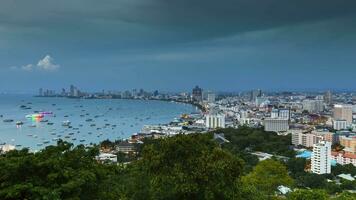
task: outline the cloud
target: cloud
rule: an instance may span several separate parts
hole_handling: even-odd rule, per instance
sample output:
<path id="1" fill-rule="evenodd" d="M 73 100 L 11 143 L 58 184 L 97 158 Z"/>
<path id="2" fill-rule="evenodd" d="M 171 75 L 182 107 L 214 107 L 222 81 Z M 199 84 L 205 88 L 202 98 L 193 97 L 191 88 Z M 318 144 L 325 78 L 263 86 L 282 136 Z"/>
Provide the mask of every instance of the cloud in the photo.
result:
<path id="1" fill-rule="evenodd" d="M 28 64 L 20 67 L 22 68 L 21 69 L 25 71 L 32 71 L 34 66 L 32 65 L 34 64 Z"/>
<path id="2" fill-rule="evenodd" d="M 40 70 L 51 71 L 52 71 L 56 70 L 60 68 L 60 65 L 56 64 L 54 64 L 54 60 L 53 59 L 50 55 L 46 55 L 43 59 L 39 60 L 37 66 Z"/>
<path id="3" fill-rule="evenodd" d="M 23 65 L 20 67 L 16 66 L 12 66 L 11 65 L 10 70 L 18 70 L 25 71 L 29 72 L 38 69 L 36 70 L 47 71 L 54 71 L 59 69 L 60 67 L 60 65 L 56 64 L 54 64 L 54 60 L 50 55 L 46 55 L 44 58 L 39 60 L 37 64 L 38 65 L 31 64 Z"/>

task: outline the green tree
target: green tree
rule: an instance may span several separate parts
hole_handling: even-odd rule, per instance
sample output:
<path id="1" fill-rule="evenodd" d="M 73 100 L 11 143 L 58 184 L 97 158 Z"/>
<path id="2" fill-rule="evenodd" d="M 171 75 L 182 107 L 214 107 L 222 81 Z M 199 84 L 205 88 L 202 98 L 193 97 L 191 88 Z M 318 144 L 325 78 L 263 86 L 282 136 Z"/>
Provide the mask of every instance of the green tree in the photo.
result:
<path id="1" fill-rule="evenodd" d="M 242 172 L 243 165 L 242 161 L 230 153 L 218 147 L 216 143 L 207 135 L 193 134 L 191 135 L 179 135 L 174 137 L 158 140 L 158 142 L 145 146 L 142 153 L 142 158 L 136 163 L 139 169 L 138 171 L 148 177 L 149 195 L 145 196 L 154 199 L 232 199 L 236 195 L 236 184 Z"/>
<path id="2" fill-rule="evenodd" d="M 297 190 L 289 194 L 288 199 L 291 200 L 327 200 L 329 199 L 327 193 L 323 190 L 307 190 L 301 189 L 303 190 Z"/>
<path id="3" fill-rule="evenodd" d="M 276 190 L 278 186 L 282 185 L 291 187 L 293 184 L 293 179 L 289 177 L 288 172 L 286 168 L 283 164 L 278 161 L 269 159 L 271 160 L 269 160 L 261 161 L 253 170 L 251 173 L 246 176 L 243 177 L 242 180 L 245 185 L 251 185 L 257 188 L 257 190 L 264 192 L 267 194 L 273 194 Z"/>

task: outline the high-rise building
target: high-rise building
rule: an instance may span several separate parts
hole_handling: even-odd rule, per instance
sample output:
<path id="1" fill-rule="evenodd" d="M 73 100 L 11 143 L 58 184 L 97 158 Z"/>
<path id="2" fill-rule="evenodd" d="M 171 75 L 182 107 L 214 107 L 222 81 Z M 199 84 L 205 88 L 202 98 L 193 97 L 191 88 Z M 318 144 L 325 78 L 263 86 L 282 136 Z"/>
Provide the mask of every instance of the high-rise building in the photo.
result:
<path id="1" fill-rule="evenodd" d="M 256 90 L 251 91 L 250 101 L 251 100 L 253 102 L 255 102 L 257 97 L 262 97 L 262 90 L 258 89 Z"/>
<path id="2" fill-rule="evenodd" d="M 39 91 L 39 96 L 43 96 L 43 88 L 40 88 Z"/>
<path id="3" fill-rule="evenodd" d="M 291 134 L 292 136 L 292 144 L 296 146 L 300 146 L 299 145 L 306 147 L 313 147 L 314 144 L 318 143 L 323 139 L 322 137 L 312 133 L 310 133 L 296 132 Z"/>
<path id="4" fill-rule="evenodd" d="M 279 110 L 277 109 L 272 109 L 271 114 L 271 118 L 278 118 L 279 116 Z"/>
<path id="5" fill-rule="evenodd" d="M 215 93 L 211 92 L 208 92 L 207 97 L 207 101 L 210 103 L 214 103 L 216 98 L 216 97 Z"/>
<path id="6" fill-rule="evenodd" d="M 331 91 L 327 91 L 324 95 L 324 100 L 327 105 L 331 105 L 332 103 L 332 95 Z"/>
<path id="7" fill-rule="evenodd" d="M 336 104 L 335 106 L 334 104 L 333 117 L 336 120 L 346 120 L 349 125 L 350 123 L 351 125 L 353 116 L 352 113 L 352 105 L 346 105 Z"/>
<path id="8" fill-rule="evenodd" d="M 286 119 L 288 119 L 289 121 L 290 117 L 290 110 L 286 108 L 282 108 L 284 109 L 279 109 L 278 116 L 279 114 L 279 118 Z"/>
<path id="9" fill-rule="evenodd" d="M 221 114 L 209 114 L 207 115 L 206 116 L 206 127 L 209 128 L 215 129 L 216 128 L 225 128 L 225 115 Z"/>
<path id="10" fill-rule="evenodd" d="M 192 97 L 193 101 L 196 101 L 201 102 L 203 99 L 202 93 L 203 91 L 199 86 L 195 86 L 197 87 L 193 88 L 192 93 Z"/>
<path id="11" fill-rule="evenodd" d="M 316 174 L 330 174 L 331 172 L 331 158 L 332 160 L 331 153 L 331 143 L 329 142 L 323 141 L 318 143 L 313 146 L 313 150 L 311 158 L 311 171 Z"/>
<path id="12" fill-rule="evenodd" d="M 288 131 L 289 129 L 289 121 L 288 119 L 274 118 L 266 118 L 264 121 L 264 127 L 265 131 L 282 132 Z"/>
<path id="13" fill-rule="evenodd" d="M 324 109 L 324 104 L 323 100 L 313 100 L 307 99 L 302 102 L 303 106 L 303 110 L 305 110 L 309 112 L 310 113 L 318 113 L 323 111 Z"/>
<path id="14" fill-rule="evenodd" d="M 336 130 L 343 130 L 347 129 L 348 125 L 347 121 L 345 120 L 333 120 L 333 129 Z"/>
<path id="15" fill-rule="evenodd" d="M 75 88 L 75 86 L 74 85 L 70 85 L 70 91 L 69 96 L 74 96 Z"/>

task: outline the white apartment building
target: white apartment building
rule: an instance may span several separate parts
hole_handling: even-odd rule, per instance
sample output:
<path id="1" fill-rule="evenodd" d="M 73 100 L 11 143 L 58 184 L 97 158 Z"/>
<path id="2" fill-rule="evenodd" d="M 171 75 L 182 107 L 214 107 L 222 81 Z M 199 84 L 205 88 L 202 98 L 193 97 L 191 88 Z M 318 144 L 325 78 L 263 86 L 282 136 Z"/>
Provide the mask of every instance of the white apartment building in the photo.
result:
<path id="1" fill-rule="evenodd" d="M 288 131 L 289 129 L 289 121 L 288 119 L 276 118 L 266 118 L 264 121 L 264 127 L 265 131 L 281 132 Z"/>
<path id="2" fill-rule="evenodd" d="M 215 129 L 216 128 L 225 128 L 225 115 L 221 114 L 209 114 L 207 115 L 206 116 L 206 127 L 209 128 Z"/>
<path id="3" fill-rule="evenodd" d="M 316 174 L 327 174 L 331 173 L 331 158 L 332 160 L 331 151 L 331 143 L 329 142 L 323 141 L 319 143 L 318 143 L 313 146 L 313 150 L 311 158 L 311 171 Z"/>

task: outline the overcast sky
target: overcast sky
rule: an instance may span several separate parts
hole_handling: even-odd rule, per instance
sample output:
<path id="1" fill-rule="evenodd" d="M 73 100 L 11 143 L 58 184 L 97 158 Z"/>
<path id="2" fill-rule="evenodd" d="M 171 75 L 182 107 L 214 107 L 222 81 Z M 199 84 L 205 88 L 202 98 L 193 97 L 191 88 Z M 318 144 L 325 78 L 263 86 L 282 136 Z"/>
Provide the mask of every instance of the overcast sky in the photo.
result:
<path id="1" fill-rule="evenodd" d="M 198 85 L 211 90 L 228 91 L 235 91 L 259 88 L 268 90 L 307 89 L 356 89 L 356 1 L 352 0 L 99 0 L 0 0 L 0 91 L 25 92 L 36 92 L 39 87 L 58 89 L 74 84 L 85 90 L 92 91 L 104 89 L 115 90 L 142 88 L 149 90 L 157 89 L 167 91 L 184 91 Z"/>

